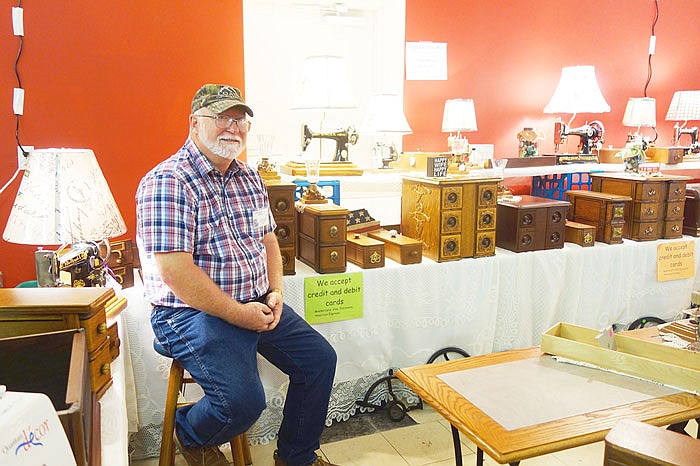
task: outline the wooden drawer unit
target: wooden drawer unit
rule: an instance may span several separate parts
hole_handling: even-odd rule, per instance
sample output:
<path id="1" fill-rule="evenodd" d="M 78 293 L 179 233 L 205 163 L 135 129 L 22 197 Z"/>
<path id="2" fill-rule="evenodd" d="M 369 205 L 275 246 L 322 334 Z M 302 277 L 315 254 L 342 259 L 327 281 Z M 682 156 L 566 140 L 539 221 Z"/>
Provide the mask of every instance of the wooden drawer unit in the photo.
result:
<path id="1" fill-rule="evenodd" d="M 346 252 L 347 218 L 348 210 L 332 203 L 320 204 L 304 204 L 297 201 L 297 219 L 298 231 L 297 258 L 313 268 L 319 273 L 335 273 L 346 272 Z"/>
<path id="2" fill-rule="evenodd" d="M 690 235 L 696 237 L 700 236 L 700 184 L 694 184 L 696 183 L 686 185 L 686 190 L 684 207 L 683 234 Z"/>
<path id="3" fill-rule="evenodd" d="M 295 275 L 296 242 L 297 244 L 296 215 L 294 207 L 294 193 L 297 186 L 292 183 L 285 183 L 275 180 L 270 179 L 265 181 L 272 213 L 277 225 L 275 231 L 278 241 L 282 258 L 283 270 L 283 275 Z"/>
<path id="4" fill-rule="evenodd" d="M 502 200 L 498 202 L 497 211 L 498 218 L 496 236 L 496 246 L 518 252 L 562 248 L 564 244 L 566 216 L 569 202 L 524 195 L 513 201 L 507 201 Z"/>
<path id="5" fill-rule="evenodd" d="M 384 267 L 385 263 L 385 247 L 384 242 L 358 233 L 347 233 L 346 256 L 348 261 L 364 269 Z"/>
<path id="6" fill-rule="evenodd" d="M 116 308 L 123 308 L 126 304 L 126 300 L 115 296 L 114 290 L 110 288 L 92 287 L 83 288 L 28 288 L 0 289 L 0 338 L 70 329 L 85 328 L 85 337 L 88 354 L 91 389 L 99 399 L 112 384 L 110 369 L 113 354 L 118 355 L 118 341 L 110 342 L 110 333 L 116 333 L 116 326 L 110 331 L 107 326 L 106 314 Z"/>
<path id="7" fill-rule="evenodd" d="M 569 220 L 585 224 L 589 224 L 595 227 L 595 240 L 610 244 L 617 244 L 622 243 L 625 223 L 625 210 L 627 205 L 633 198 L 615 194 L 601 193 L 596 191 L 570 190 L 566 192 L 571 205 L 568 214 Z"/>
<path id="8" fill-rule="evenodd" d="M 401 234 L 419 240 L 423 245 L 423 255 L 437 261 L 457 260 L 462 258 L 487 256 L 495 254 L 496 207 L 498 179 L 490 178 L 478 179 L 456 176 L 445 178 L 424 178 L 404 177 L 402 188 Z"/>
<path id="9" fill-rule="evenodd" d="M 645 153 L 648 162 L 654 162 L 670 164 L 675 164 L 683 162 L 685 151 L 685 147 L 648 147 Z"/>
<path id="10" fill-rule="evenodd" d="M 131 239 L 126 240 L 110 241 L 110 255 L 108 259 L 108 265 L 116 281 L 124 288 L 128 288 L 134 286 L 134 268 L 140 268 L 140 262 L 137 247 Z"/>
<path id="11" fill-rule="evenodd" d="M 591 190 L 608 193 L 628 196 L 632 199 L 625 209 L 625 220 L 624 237 L 638 241 L 648 241 L 663 238 L 677 238 L 683 236 L 682 228 L 685 197 L 685 187 L 688 177 L 667 175 L 643 177 L 638 175 L 622 174 L 591 174 L 592 183 Z"/>
<path id="12" fill-rule="evenodd" d="M 383 229 L 368 232 L 368 237 L 384 242 L 385 248 L 385 255 L 390 259 L 401 264 L 413 264 L 422 262 L 422 252 L 423 248 L 421 242 L 415 239 L 399 234 L 395 230 L 390 231 Z"/>

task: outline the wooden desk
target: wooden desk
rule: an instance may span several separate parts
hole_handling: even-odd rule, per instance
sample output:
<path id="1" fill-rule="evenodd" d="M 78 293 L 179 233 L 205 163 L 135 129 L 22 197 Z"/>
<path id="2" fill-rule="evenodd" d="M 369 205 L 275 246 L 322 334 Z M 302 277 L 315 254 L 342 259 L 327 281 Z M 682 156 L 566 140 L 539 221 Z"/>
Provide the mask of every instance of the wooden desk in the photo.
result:
<path id="1" fill-rule="evenodd" d="M 461 466 L 461 448 L 459 442 L 459 432 L 463 433 L 477 445 L 477 465 L 482 466 L 484 451 L 501 464 L 508 463 L 517 465 L 521 460 L 603 440 L 608 431 L 621 419 L 632 419 L 656 425 L 664 425 L 695 418 L 700 414 L 700 396 L 684 393 L 680 393 L 565 418 L 512 430 L 507 430 L 440 379 L 438 375 L 515 361 L 544 356 L 539 347 L 527 348 L 402 369 L 397 372 L 397 377 L 452 424 L 457 466 Z"/>

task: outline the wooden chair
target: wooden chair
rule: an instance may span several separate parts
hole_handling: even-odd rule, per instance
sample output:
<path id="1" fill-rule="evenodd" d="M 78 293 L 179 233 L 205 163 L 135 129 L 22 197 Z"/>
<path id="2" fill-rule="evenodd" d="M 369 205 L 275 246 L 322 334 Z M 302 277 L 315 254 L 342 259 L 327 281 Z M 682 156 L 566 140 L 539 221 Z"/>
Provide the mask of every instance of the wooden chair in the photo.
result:
<path id="1" fill-rule="evenodd" d="M 184 375 L 184 369 L 177 361 L 173 359 L 170 368 L 164 413 L 163 430 L 159 462 L 159 466 L 173 466 L 175 459 L 175 445 L 173 437 L 175 433 L 175 413 L 178 408 L 189 403 L 179 403 L 178 399 L 187 384 L 196 383 L 193 379 Z M 253 464 L 249 445 L 246 433 L 243 433 L 230 440 L 230 444 L 234 466 L 249 466 Z M 154 346 L 159 354 L 169 357 L 163 348 L 155 342 Z"/>
<path id="2" fill-rule="evenodd" d="M 682 466 L 696 466 L 700 460 L 700 441 L 693 438 L 640 422 L 627 419 L 621 419 L 606 436 L 605 441 L 604 466 L 626 466 L 630 465 L 649 466 L 665 466 L 669 465 Z"/>

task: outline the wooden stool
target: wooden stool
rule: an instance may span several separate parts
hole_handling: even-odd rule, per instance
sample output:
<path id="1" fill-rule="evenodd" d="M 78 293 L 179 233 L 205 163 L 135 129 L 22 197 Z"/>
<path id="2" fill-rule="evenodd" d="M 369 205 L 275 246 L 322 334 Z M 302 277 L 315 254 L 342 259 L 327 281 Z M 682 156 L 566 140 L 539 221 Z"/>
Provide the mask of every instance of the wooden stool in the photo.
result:
<path id="1" fill-rule="evenodd" d="M 178 403 L 179 394 L 183 392 L 185 385 L 189 383 L 196 383 L 191 377 L 184 377 L 184 369 L 177 361 L 173 359 L 171 365 L 169 376 L 164 414 L 162 441 L 160 452 L 159 466 L 173 466 L 175 458 L 175 446 L 173 437 L 175 433 L 175 415 L 178 408 L 189 403 Z M 231 448 L 234 466 L 248 466 L 252 465 L 252 458 L 246 432 L 232 438 L 229 443 Z M 163 354 L 160 350 L 159 353 Z"/>

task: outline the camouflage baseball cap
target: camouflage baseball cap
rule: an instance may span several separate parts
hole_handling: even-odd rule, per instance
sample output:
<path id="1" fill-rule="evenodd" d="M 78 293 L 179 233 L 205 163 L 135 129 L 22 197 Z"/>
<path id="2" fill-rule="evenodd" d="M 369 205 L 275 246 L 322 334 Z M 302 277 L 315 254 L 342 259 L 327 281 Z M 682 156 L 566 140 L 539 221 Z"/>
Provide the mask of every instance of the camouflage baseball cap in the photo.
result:
<path id="1" fill-rule="evenodd" d="M 227 85 L 217 84 L 204 84 L 197 92 L 192 100 L 191 111 L 193 113 L 202 108 L 206 108 L 216 113 L 220 113 L 230 108 L 237 106 L 243 107 L 248 115 L 253 116 L 253 111 L 247 106 L 243 100 L 239 89 Z"/>

